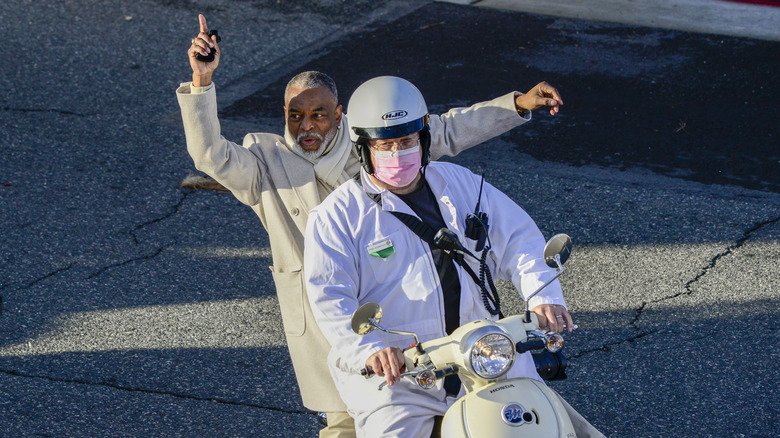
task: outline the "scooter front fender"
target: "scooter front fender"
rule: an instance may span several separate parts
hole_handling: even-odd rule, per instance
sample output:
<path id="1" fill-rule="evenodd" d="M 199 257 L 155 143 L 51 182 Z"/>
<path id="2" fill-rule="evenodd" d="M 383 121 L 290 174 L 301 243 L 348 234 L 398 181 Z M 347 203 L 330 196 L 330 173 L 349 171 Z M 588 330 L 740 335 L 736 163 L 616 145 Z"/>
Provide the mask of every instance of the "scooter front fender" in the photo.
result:
<path id="1" fill-rule="evenodd" d="M 500 381 L 482 388 L 459 399 L 449 408 L 442 422 L 442 437 L 498 438 L 511 437 L 558 438 L 576 438 L 571 421 L 559 397 L 542 382 L 526 378 Z"/>

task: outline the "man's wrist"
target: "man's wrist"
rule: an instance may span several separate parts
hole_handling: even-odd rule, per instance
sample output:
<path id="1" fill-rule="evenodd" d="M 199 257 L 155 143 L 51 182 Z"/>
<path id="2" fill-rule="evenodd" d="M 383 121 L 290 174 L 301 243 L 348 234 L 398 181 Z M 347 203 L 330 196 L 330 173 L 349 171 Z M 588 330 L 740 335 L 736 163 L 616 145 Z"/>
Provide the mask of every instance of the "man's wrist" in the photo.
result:
<path id="1" fill-rule="evenodd" d="M 524 118 L 528 118 L 530 115 L 531 111 L 521 107 L 519 102 L 521 97 L 524 94 L 519 92 L 515 92 L 515 107 L 517 112 L 520 117 Z"/>
<path id="2" fill-rule="evenodd" d="M 211 80 L 212 74 L 210 73 L 205 75 L 201 75 L 193 72 L 193 76 L 192 85 L 196 87 L 203 87 L 207 86 L 211 84 Z"/>

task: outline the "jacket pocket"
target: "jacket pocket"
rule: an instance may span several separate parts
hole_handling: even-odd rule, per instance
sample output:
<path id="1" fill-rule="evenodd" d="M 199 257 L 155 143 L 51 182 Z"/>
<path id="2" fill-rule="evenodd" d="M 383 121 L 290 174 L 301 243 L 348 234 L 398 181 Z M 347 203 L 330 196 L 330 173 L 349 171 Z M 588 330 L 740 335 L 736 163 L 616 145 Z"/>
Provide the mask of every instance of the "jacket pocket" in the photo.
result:
<path id="1" fill-rule="evenodd" d="M 272 272 L 282 316 L 285 334 L 292 336 L 300 336 L 304 333 L 306 326 L 304 304 L 305 293 L 301 266 L 296 267 L 274 266 Z"/>
<path id="2" fill-rule="evenodd" d="M 378 236 L 362 249 L 367 255 L 361 257 L 369 267 L 372 273 L 372 277 L 377 284 L 381 284 L 398 275 L 398 269 L 405 266 L 403 256 L 404 248 L 408 247 L 409 243 L 402 230 L 385 235 Z"/>

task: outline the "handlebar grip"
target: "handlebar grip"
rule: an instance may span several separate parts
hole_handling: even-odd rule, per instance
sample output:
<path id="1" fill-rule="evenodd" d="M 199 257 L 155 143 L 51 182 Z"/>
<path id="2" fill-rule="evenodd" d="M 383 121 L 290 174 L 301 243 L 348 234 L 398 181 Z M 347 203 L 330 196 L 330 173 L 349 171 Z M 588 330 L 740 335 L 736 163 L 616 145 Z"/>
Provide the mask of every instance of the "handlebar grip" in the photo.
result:
<path id="1" fill-rule="evenodd" d="M 437 379 L 439 379 L 443 378 L 447 376 L 454 375 L 458 374 L 458 370 L 456 366 L 453 366 L 445 368 L 434 371 L 434 373 Z"/>
<path id="2" fill-rule="evenodd" d="M 538 349 L 543 349 L 545 346 L 545 340 L 542 338 L 536 338 L 523 342 L 518 342 L 516 345 L 516 351 L 519 353 L 523 353 L 531 350 Z"/>
<path id="3" fill-rule="evenodd" d="M 374 373 L 373 370 L 369 370 L 368 368 L 362 368 L 360 372 L 361 376 L 368 378 L 375 374 Z"/>

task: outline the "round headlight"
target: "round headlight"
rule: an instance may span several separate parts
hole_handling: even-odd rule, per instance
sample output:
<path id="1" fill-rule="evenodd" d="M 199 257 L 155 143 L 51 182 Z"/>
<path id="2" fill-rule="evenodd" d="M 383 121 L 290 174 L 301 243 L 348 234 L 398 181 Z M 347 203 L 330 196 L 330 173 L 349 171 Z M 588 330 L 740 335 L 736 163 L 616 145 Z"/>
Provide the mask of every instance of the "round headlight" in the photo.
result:
<path id="1" fill-rule="evenodd" d="M 514 361 L 515 355 L 515 347 L 512 341 L 505 335 L 497 333 L 490 333 L 478 339 L 471 348 L 470 358 L 472 370 L 480 377 L 486 379 L 494 379 L 499 377 L 508 371 Z"/>

